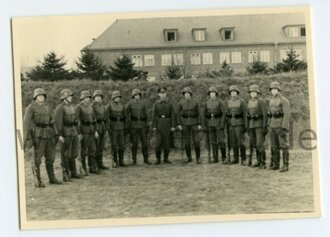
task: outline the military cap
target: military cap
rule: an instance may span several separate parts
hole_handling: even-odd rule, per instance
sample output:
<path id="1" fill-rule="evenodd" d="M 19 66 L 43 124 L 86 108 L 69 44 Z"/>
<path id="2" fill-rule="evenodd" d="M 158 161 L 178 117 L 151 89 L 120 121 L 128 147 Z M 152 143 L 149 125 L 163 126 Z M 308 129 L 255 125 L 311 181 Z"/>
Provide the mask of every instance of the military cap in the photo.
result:
<path id="1" fill-rule="evenodd" d="M 138 95 L 142 96 L 142 94 L 140 90 L 136 88 L 134 89 L 133 89 L 132 93 L 132 97 L 133 99 L 135 95 L 140 94 Z"/>
<path id="2" fill-rule="evenodd" d="M 60 96 L 60 100 L 66 99 L 67 97 L 72 96 L 73 96 L 73 92 L 69 89 L 63 89 L 62 91 L 61 89 Z"/>
<path id="3" fill-rule="evenodd" d="M 158 89 L 157 92 L 160 93 L 166 93 L 167 92 L 167 88 L 166 87 L 162 87 Z"/>
<path id="4" fill-rule="evenodd" d="M 91 94 L 89 90 L 82 90 L 80 93 L 80 100 L 82 100 L 87 97 L 91 98 Z"/>
<path id="5" fill-rule="evenodd" d="M 114 99 L 118 97 L 121 97 L 120 91 L 119 91 L 116 90 L 112 92 L 112 99 Z"/>
<path id="6" fill-rule="evenodd" d="M 47 96 L 44 89 L 42 88 L 36 88 L 34 91 L 33 99 L 37 99 L 35 98 L 39 95 L 44 95 L 45 99 Z"/>
<path id="7" fill-rule="evenodd" d="M 95 98 L 97 96 L 101 96 L 103 99 L 103 94 L 101 90 L 95 90 L 93 94 L 93 98 Z"/>
<path id="8" fill-rule="evenodd" d="M 185 87 L 184 89 L 183 87 L 182 94 L 185 94 L 187 92 L 191 94 L 192 96 L 192 91 L 190 87 Z"/>
<path id="9" fill-rule="evenodd" d="M 260 91 L 258 85 L 251 85 L 249 89 L 249 94 L 251 92 L 255 92 L 260 93 Z"/>
<path id="10" fill-rule="evenodd" d="M 237 86 L 238 85 L 231 85 L 229 88 L 229 93 L 231 93 L 233 91 L 237 91 L 238 95 L 240 91 L 239 90 Z"/>
<path id="11" fill-rule="evenodd" d="M 208 90 L 208 94 L 210 94 L 212 92 L 216 92 L 214 93 L 218 94 L 217 88 L 212 86 L 212 88 L 211 86 Z"/>
<path id="12" fill-rule="evenodd" d="M 275 81 L 271 83 L 270 86 L 269 90 L 273 89 L 274 88 L 279 90 L 280 91 L 281 91 L 281 87 L 279 83 L 280 82 Z"/>

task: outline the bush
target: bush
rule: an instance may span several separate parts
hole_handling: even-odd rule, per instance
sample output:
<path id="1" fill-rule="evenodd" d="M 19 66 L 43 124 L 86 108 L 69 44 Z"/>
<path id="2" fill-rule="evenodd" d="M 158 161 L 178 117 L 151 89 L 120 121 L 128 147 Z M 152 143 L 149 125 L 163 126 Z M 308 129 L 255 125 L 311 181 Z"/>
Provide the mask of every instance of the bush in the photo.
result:
<path id="1" fill-rule="evenodd" d="M 228 77 L 233 75 L 234 71 L 229 64 L 225 61 L 221 64 L 221 66 L 220 70 L 216 71 L 213 71 L 209 73 L 209 74 L 211 78 L 218 77 Z"/>
<path id="2" fill-rule="evenodd" d="M 264 62 L 257 61 L 252 63 L 246 68 L 246 69 L 249 75 L 264 74 L 268 74 L 269 72 L 268 64 Z"/>
<path id="3" fill-rule="evenodd" d="M 182 73 L 180 67 L 177 65 L 171 64 L 173 65 L 171 65 L 166 68 L 165 75 L 168 79 L 178 79 L 182 77 Z"/>

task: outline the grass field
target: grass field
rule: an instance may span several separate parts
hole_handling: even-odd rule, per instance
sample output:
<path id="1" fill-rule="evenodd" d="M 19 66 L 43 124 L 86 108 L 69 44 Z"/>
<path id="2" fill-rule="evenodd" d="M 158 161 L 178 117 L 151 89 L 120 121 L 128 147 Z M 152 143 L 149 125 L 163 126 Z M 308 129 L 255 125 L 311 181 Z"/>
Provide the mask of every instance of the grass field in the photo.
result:
<path id="1" fill-rule="evenodd" d="M 60 185 L 48 185 L 45 170 L 42 166 L 42 175 L 48 186 L 42 189 L 34 188 L 30 164 L 30 158 L 25 159 L 26 189 L 26 203 L 28 220 L 68 220 L 104 218 L 139 217 L 190 215 L 271 213 L 286 212 L 308 212 L 314 210 L 312 164 L 311 153 L 304 151 L 291 150 L 290 169 L 288 173 L 282 173 L 275 171 L 263 170 L 237 165 L 207 164 L 206 152 L 202 153 L 203 162 L 200 166 L 194 163 L 186 165 L 181 163 L 182 159 L 180 152 L 171 152 L 172 165 L 148 166 L 142 164 L 142 157 L 138 157 L 138 165 L 125 168 L 112 169 L 105 171 L 100 175 L 91 175 L 82 179 Z M 57 177 L 61 179 L 60 159 L 56 156 L 55 169 Z M 106 156 L 104 163 L 110 167 L 111 161 L 110 156 Z M 155 161 L 153 153 L 150 160 Z M 127 157 L 125 162 L 130 163 Z"/>

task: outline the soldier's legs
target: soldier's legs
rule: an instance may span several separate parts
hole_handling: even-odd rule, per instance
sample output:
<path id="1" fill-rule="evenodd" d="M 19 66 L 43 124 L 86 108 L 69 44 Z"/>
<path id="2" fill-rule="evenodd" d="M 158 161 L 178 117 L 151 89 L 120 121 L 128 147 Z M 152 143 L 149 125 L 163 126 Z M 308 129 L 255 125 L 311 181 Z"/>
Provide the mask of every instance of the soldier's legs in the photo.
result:
<path id="1" fill-rule="evenodd" d="M 233 150 L 234 155 L 233 153 L 234 158 L 230 163 L 230 164 L 234 164 L 239 163 L 239 148 L 237 139 L 236 134 L 235 127 L 230 126 L 229 129 L 229 135 L 230 145 Z"/>
<path id="2" fill-rule="evenodd" d="M 45 187 L 45 185 L 42 181 L 41 174 L 40 170 L 41 160 L 43 156 L 45 148 L 45 142 L 41 141 L 44 139 L 35 138 L 33 139 L 34 153 L 34 158 L 33 156 L 34 162 L 34 166 L 33 168 L 35 173 L 32 175 L 36 175 L 37 181 L 35 184 L 36 187 Z"/>
<path id="3" fill-rule="evenodd" d="M 113 167 L 116 168 L 119 166 L 118 159 L 118 150 L 117 146 L 118 148 L 117 142 L 118 144 L 118 131 L 114 130 L 109 133 L 110 137 L 111 148 L 112 152 L 113 162 Z"/>
<path id="4" fill-rule="evenodd" d="M 276 129 L 272 128 L 271 128 L 269 132 L 270 139 L 272 152 L 273 152 L 273 167 L 272 165 L 271 170 L 277 170 L 279 169 L 280 153 L 279 140 L 276 131 Z"/>
<path id="5" fill-rule="evenodd" d="M 105 139 L 105 133 L 99 133 L 99 135 L 98 139 L 95 139 L 96 147 L 96 162 L 99 169 L 108 169 L 108 167 L 104 166 L 103 161 L 103 154 Z"/>
<path id="6" fill-rule="evenodd" d="M 62 170 L 63 182 L 66 182 L 71 181 L 70 170 L 70 166 L 71 148 L 71 137 L 65 137 L 65 139 L 64 143 L 61 143 L 61 164 Z"/>
<path id="7" fill-rule="evenodd" d="M 288 133 L 283 132 L 283 131 L 280 130 L 276 133 L 278 133 L 279 144 L 280 148 L 282 151 L 283 164 L 280 170 L 280 172 L 284 172 L 288 171 L 289 167 L 289 146 L 288 137 Z"/>
<path id="8" fill-rule="evenodd" d="M 79 151 L 79 140 L 78 136 L 73 136 L 75 137 L 71 137 L 72 142 L 71 143 L 71 149 L 70 166 L 70 172 L 71 178 L 79 179 L 83 177 L 82 175 L 78 174 L 76 166 L 76 158 L 78 157 Z"/>
<path id="9" fill-rule="evenodd" d="M 80 157 L 81 163 L 83 170 L 84 175 L 87 176 L 88 176 L 87 164 L 86 161 L 88 154 L 88 134 L 82 134 L 81 145 L 81 153 Z"/>
<path id="10" fill-rule="evenodd" d="M 156 158 L 157 160 L 155 164 L 157 165 L 161 163 L 161 151 L 163 147 L 163 136 L 162 131 L 158 130 L 156 132 L 156 143 L 155 148 Z"/>
<path id="11" fill-rule="evenodd" d="M 187 158 L 186 163 L 187 161 L 187 163 L 192 161 L 191 148 L 191 140 L 192 136 L 191 135 L 192 131 L 192 127 L 190 126 L 183 126 L 183 134 L 184 138 L 185 150 Z"/>
<path id="12" fill-rule="evenodd" d="M 140 130 L 139 128 L 139 133 L 138 133 L 140 138 L 141 144 L 142 153 L 143 157 L 143 160 L 145 164 L 151 165 L 151 163 L 149 162 L 148 141 L 148 135 L 146 129 L 147 128 L 141 128 Z"/>
<path id="13" fill-rule="evenodd" d="M 164 163 L 170 164 L 173 162 L 169 161 L 169 156 L 171 145 L 171 136 L 173 136 L 173 135 L 170 130 L 169 127 L 168 129 L 164 129 L 163 132 L 163 140 L 164 156 Z"/>
<path id="14" fill-rule="evenodd" d="M 236 126 L 235 129 L 235 133 L 236 139 L 238 142 L 238 146 L 240 149 L 241 165 L 246 165 L 246 149 L 244 143 L 244 137 L 243 126 Z"/>
<path id="15" fill-rule="evenodd" d="M 265 141 L 264 130 L 263 128 L 257 128 L 255 129 L 256 137 L 256 145 L 257 153 L 259 156 L 259 161 L 260 165 L 259 168 L 262 169 L 266 168 L 266 161 L 265 163 L 266 158 L 264 144 Z"/>
<path id="16" fill-rule="evenodd" d="M 125 141 L 125 137 L 124 130 L 118 130 L 118 154 L 119 162 L 119 166 L 126 167 L 125 163 L 124 162 L 124 153 Z"/>
<path id="17" fill-rule="evenodd" d="M 49 183 L 52 184 L 61 184 L 63 183 L 56 179 L 54 171 L 53 165 L 55 158 L 55 140 L 52 138 L 48 139 L 42 139 L 46 141 L 45 147 L 45 151 L 44 156 L 45 154 L 45 160 L 46 168 L 49 179 Z"/>
<path id="18" fill-rule="evenodd" d="M 137 152 L 138 146 L 138 141 L 139 133 L 139 129 L 131 129 L 131 134 L 130 132 L 131 138 L 131 149 L 133 164 L 134 166 L 136 163 Z"/>
<path id="19" fill-rule="evenodd" d="M 218 163 L 218 149 L 219 151 L 218 145 L 217 128 L 215 127 L 210 127 L 209 130 L 210 142 L 212 146 L 213 161 L 214 163 Z"/>
<path id="20" fill-rule="evenodd" d="M 100 174 L 100 171 L 97 166 L 96 159 L 96 147 L 95 138 L 94 134 L 89 134 L 88 141 L 88 161 L 89 173 Z"/>
<path id="21" fill-rule="evenodd" d="M 217 128 L 217 140 L 220 147 L 221 157 L 222 163 L 225 164 L 227 163 L 226 150 L 225 138 L 225 134 L 223 129 Z"/>
<path id="22" fill-rule="evenodd" d="M 248 166 L 257 167 L 259 167 L 260 163 L 260 158 L 257 151 L 257 157 L 256 155 L 257 162 L 254 164 L 252 164 L 253 152 L 254 148 L 256 148 L 256 130 L 255 128 L 251 128 L 248 130 L 248 134 L 250 138 L 250 151 L 248 163 Z"/>
<path id="23" fill-rule="evenodd" d="M 200 143 L 201 137 L 200 139 L 201 134 L 200 136 L 200 131 L 198 129 L 198 125 L 197 127 L 196 125 L 192 127 L 192 138 L 195 150 L 196 159 L 196 163 L 199 164 L 201 163 L 200 156 Z"/>

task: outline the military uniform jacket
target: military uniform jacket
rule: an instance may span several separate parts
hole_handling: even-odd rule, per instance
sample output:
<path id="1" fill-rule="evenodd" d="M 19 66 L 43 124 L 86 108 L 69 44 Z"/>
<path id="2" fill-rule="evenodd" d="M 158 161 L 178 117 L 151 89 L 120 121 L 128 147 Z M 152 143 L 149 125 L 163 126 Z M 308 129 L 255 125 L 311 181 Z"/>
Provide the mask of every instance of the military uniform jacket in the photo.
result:
<path id="1" fill-rule="evenodd" d="M 52 114 L 48 105 L 45 103 L 40 104 L 35 101 L 29 105 L 26 109 L 24 116 L 23 123 L 23 139 L 24 143 L 30 138 L 41 138 L 45 139 L 54 138 L 54 135 L 58 135 L 57 129 L 54 123 Z"/>
<path id="2" fill-rule="evenodd" d="M 178 114 L 177 123 L 180 125 L 188 126 L 197 125 L 201 125 L 202 121 L 201 116 L 200 106 L 198 102 L 194 99 L 193 98 L 187 99 L 183 98 L 179 103 L 178 108 Z"/>
<path id="3" fill-rule="evenodd" d="M 77 136 L 78 134 L 78 130 L 77 126 L 78 124 L 78 120 L 74 106 L 71 103 L 67 104 L 63 102 L 57 106 L 54 112 L 54 120 L 57 128 L 59 132 L 59 135 L 64 137 Z"/>
<path id="4" fill-rule="evenodd" d="M 247 109 L 246 102 L 241 98 L 237 96 L 229 99 L 227 103 L 227 117 L 228 125 L 233 127 L 236 126 L 243 126 L 247 127 L 248 126 L 247 115 Z"/>
<path id="5" fill-rule="evenodd" d="M 136 99 L 132 99 L 126 106 L 126 113 L 129 127 L 135 129 L 145 128 L 147 126 L 148 122 L 148 110 L 146 104 L 141 99 L 137 100 Z"/>
<path id="6" fill-rule="evenodd" d="M 102 103 L 94 101 L 93 104 L 93 108 L 95 116 L 96 121 L 95 126 L 96 131 L 100 134 L 102 134 L 106 132 L 108 124 L 107 120 L 106 111 L 105 105 Z"/>
<path id="7" fill-rule="evenodd" d="M 225 113 L 226 115 L 224 102 L 220 99 L 219 98 L 215 98 L 213 99 L 209 99 L 206 103 L 203 110 L 203 125 L 209 127 L 218 127 L 222 129 L 224 128 L 225 122 Z"/>
<path id="8" fill-rule="evenodd" d="M 160 99 L 156 100 L 153 106 L 152 113 L 152 127 L 155 128 L 162 130 L 163 129 L 168 129 L 171 127 L 175 127 L 176 120 L 174 108 L 173 104 L 170 102 L 168 98 L 166 98 L 162 100 Z"/>
<path id="9" fill-rule="evenodd" d="M 126 127 L 126 118 L 127 120 L 125 108 L 121 102 L 117 103 L 113 101 L 111 101 L 108 105 L 106 111 L 106 115 L 109 122 L 109 129 L 112 130 L 124 130 Z"/>
<path id="10" fill-rule="evenodd" d="M 291 113 L 290 105 L 288 100 L 280 94 L 277 95 L 272 97 L 269 102 L 269 127 L 272 128 L 282 128 L 289 129 L 290 125 Z"/>
<path id="11" fill-rule="evenodd" d="M 249 128 L 266 128 L 267 126 L 267 111 L 265 103 L 262 99 L 258 98 L 251 98 L 248 102 L 248 111 L 247 115 Z"/>
<path id="12" fill-rule="evenodd" d="M 95 123 L 96 121 L 94 112 L 93 107 L 91 103 L 85 103 L 81 102 L 76 108 L 76 112 L 78 120 L 78 127 L 79 133 L 84 134 L 90 134 L 95 133 Z"/>

